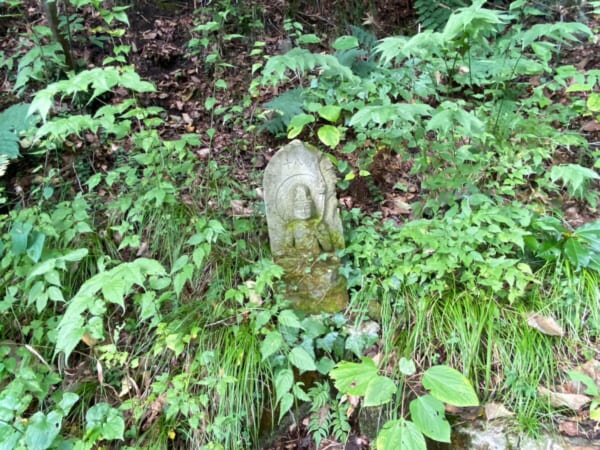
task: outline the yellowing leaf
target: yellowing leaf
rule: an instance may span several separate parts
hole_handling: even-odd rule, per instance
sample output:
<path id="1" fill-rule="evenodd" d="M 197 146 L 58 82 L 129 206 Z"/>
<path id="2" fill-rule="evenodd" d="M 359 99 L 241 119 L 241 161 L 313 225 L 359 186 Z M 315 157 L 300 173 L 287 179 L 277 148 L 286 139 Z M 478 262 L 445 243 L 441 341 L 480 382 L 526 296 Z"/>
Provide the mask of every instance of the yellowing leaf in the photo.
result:
<path id="1" fill-rule="evenodd" d="M 324 125 L 318 129 L 317 133 L 319 138 L 322 143 L 332 148 L 334 148 L 339 144 L 341 136 L 341 132 L 337 127 L 330 125 Z"/>

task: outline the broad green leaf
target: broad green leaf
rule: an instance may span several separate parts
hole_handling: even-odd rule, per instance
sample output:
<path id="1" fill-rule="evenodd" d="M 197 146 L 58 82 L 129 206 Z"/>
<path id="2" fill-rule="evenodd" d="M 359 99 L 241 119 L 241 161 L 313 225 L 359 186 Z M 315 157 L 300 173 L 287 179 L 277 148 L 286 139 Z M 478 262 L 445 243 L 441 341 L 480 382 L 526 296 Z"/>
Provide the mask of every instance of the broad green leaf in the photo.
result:
<path id="1" fill-rule="evenodd" d="M 60 257 L 59 259 L 66 261 L 71 262 L 79 261 L 88 255 L 88 250 L 84 248 L 80 248 L 72 251 Z"/>
<path id="2" fill-rule="evenodd" d="M 125 296 L 131 285 L 125 282 L 125 280 L 118 276 L 114 276 L 104 282 L 101 287 L 101 291 L 105 299 L 110 302 L 119 305 L 124 311 L 125 307 L 124 300 Z"/>
<path id="3" fill-rule="evenodd" d="M 288 309 L 289 310 L 284 310 L 279 313 L 278 318 L 279 325 L 297 329 L 302 329 L 303 327 L 297 316 L 293 311 Z"/>
<path id="4" fill-rule="evenodd" d="M 121 412 L 106 403 L 98 403 L 87 410 L 86 415 L 86 436 L 93 436 L 97 439 L 104 439 L 108 440 L 119 439 L 123 440 L 124 426 L 124 420 Z"/>
<path id="5" fill-rule="evenodd" d="M 600 176 L 593 170 L 578 164 L 564 164 L 553 166 L 550 171 L 550 177 L 552 181 L 561 180 L 571 195 L 582 195 L 582 189 L 589 180 L 600 178 Z"/>
<path id="6" fill-rule="evenodd" d="M 49 448 L 61 429 L 62 415 L 55 411 L 51 411 L 48 415 L 38 411 L 29 419 L 25 434 L 25 442 L 28 449 L 43 450 Z"/>
<path id="7" fill-rule="evenodd" d="M 390 401 L 397 388 L 394 382 L 388 377 L 378 375 L 371 380 L 368 385 L 365 392 L 365 396 L 363 404 L 365 406 L 378 406 L 386 403 Z"/>
<path id="8" fill-rule="evenodd" d="M 320 117 L 330 122 L 334 123 L 339 119 L 341 112 L 341 108 L 337 106 L 333 105 L 327 105 L 317 110 Z"/>
<path id="9" fill-rule="evenodd" d="M 301 324 L 304 330 L 305 330 L 304 335 L 310 338 L 315 338 L 321 336 L 325 334 L 327 330 L 326 326 L 323 324 L 323 320 L 318 317 L 314 316 L 309 316 L 302 320 Z"/>
<path id="10" fill-rule="evenodd" d="M 466 377 L 456 370 L 448 366 L 442 365 L 434 366 L 425 371 L 422 379 L 422 383 L 425 388 L 429 390 L 431 395 L 441 401 L 452 405 L 461 407 L 470 406 L 479 406 L 479 401 L 475 392 L 471 384 Z"/>
<path id="11" fill-rule="evenodd" d="M 335 366 L 335 362 L 330 358 L 325 356 L 318 360 L 317 364 L 316 364 L 318 372 L 322 374 L 322 375 L 326 375 L 330 373 L 330 372 Z"/>
<path id="12" fill-rule="evenodd" d="M 587 267 L 591 257 L 590 250 L 585 247 L 574 238 L 570 237 L 565 239 L 563 246 L 564 254 L 574 266 L 578 267 Z"/>
<path id="13" fill-rule="evenodd" d="M 348 35 L 346 36 L 342 36 L 337 38 L 332 45 L 333 48 L 338 51 L 347 50 L 358 47 L 359 43 L 358 39 L 354 36 Z"/>
<path id="14" fill-rule="evenodd" d="M 339 144 L 341 136 L 341 132 L 337 127 L 330 125 L 324 125 L 319 128 L 317 132 L 319 138 L 321 142 L 331 148 L 335 148 Z"/>
<path id="15" fill-rule="evenodd" d="M 312 371 L 316 370 L 316 367 L 314 359 L 305 349 L 299 346 L 297 346 L 292 349 L 288 355 L 288 359 L 291 364 L 298 368 L 301 372 L 308 371 Z"/>
<path id="16" fill-rule="evenodd" d="M 303 114 L 298 114 L 292 117 L 288 126 L 288 138 L 291 139 L 299 135 L 303 131 L 304 126 L 315 121 L 315 117 L 310 114 L 301 113 Z"/>
<path id="17" fill-rule="evenodd" d="M 411 419 L 420 431 L 426 436 L 437 441 L 450 443 L 451 428 L 449 423 L 446 419 L 444 405 L 442 402 L 430 395 L 425 395 L 412 400 L 409 407 L 411 415 Z"/>
<path id="18" fill-rule="evenodd" d="M 289 368 L 285 368 L 278 371 L 275 376 L 275 383 L 276 401 L 280 401 L 283 397 L 285 393 L 287 393 L 291 390 L 294 380 L 293 370 Z"/>
<path id="19" fill-rule="evenodd" d="M 298 37 L 297 42 L 300 44 L 318 44 L 322 41 L 314 34 L 305 34 Z"/>
<path id="20" fill-rule="evenodd" d="M 46 292 L 47 292 L 48 297 L 53 301 L 62 302 L 64 302 L 64 297 L 61 290 L 56 286 L 49 286 Z"/>
<path id="21" fill-rule="evenodd" d="M 378 434 L 376 440 L 376 450 L 427 450 L 427 445 L 423 435 L 413 423 L 403 419 L 387 421 Z"/>
<path id="22" fill-rule="evenodd" d="M 13 254 L 18 255 L 26 253 L 28 246 L 28 238 L 33 226 L 30 222 L 18 222 L 13 224 L 10 233 Z"/>
<path id="23" fill-rule="evenodd" d="M 592 421 L 593 420 L 597 422 L 600 422 L 600 401 L 596 400 L 593 400 L 590 404 L 589 417 Z"/>
<path id="24" fill-rule="evenodd" d="M 171 275 L 179 271 L 187 264 L 189 259 L 188 255 L 181 255 L 175 262 L 171 270 Z"/>
<path id="25" fill-rule="evenodd" d="M 577 381 L 583 383 L 586 387 L 585 394 L 596 397 L 600 397 L 600 388 L 597 386 L 595 381 L 588 375 L 582 372 L 576 370 L 572 370 L 567 372 L 572 381 Z"/>
<path id="26" fill-rule="evenodd" d="M 293 404 L 294 398 L 292 394 L 288 392 L 286 392 L 282 397 L 279 403 L 279 415 L 278 422 L 280 422 L 284 415 L 289 411 Z"/>
<path id="27" fill-rule="evenodd" d="M 58 325 L 58 331 L 56 341 L 56 346 L 55 353 L 64 352 L 66 361 L 70 354 L 78 344 L 85 331 L 84 324 L 84 319 L 82 315 L 73 314 L 74 317 L 70 317 L 65 314 Z M 88 300 L 93 301 L 93 299 L 85 299 Z"/>
<path id="28" fill-rule="evenodd" d="M 587 99 L 587 107 L 590 111 L 595 112 L 600 112 L 600 93 L 593 92 L 595 93 L 590 93 Z"/>
<path id="29" fill-rule="evenodd" d="M 79 399 L 79 395 L 71 392 L 64 392 L 61 399 L 57 406 L 62 411 L 63 415 L 68 413 L 72 407 L 77 401 Z"/>
<path id="30" fill-rule="evenodd" d="M 378 376 L 376 367 L 374 362 L 371 358 L 363 357 L 361 363 L 356 363 L 344 361 L 339 362 L 334 369 L 331 369 L 330 376 L 334 381 L 334 386 L 343 394 L 357 395 L 364 396 L 371 381 Z"/>
<path id="31" fill-rule="evenodd" d="M 412 123 L 416 123 L 421 120 L 421 117 L 430 115 L 432 108 L 428 105 L 424 104 L 396 103 L 398 104 L 366 106 L 362 108 L 354 114 L 350 121 L 350 126 L 367 127 L 373 125 L 380 127 L 390 122 L 396 126 L 405 125 L 407 122 Z"/>
<path id="32" fill-rule="evenodd" d="M 416 367 L 414 361 L 406 358 L 405 357 L 401 357 L 399 363 L 399 367 L 400 371 L 403 375 L 408 376 L 413 375 L 416 371 Z"/>
<path id="33" fill-rule="evenodd" d="M 586 241 L 595 252 L 600 252 L 600 221 L 593 221 L 585 224 L 577 228 L 573 234 L 582 240 Z"/>
<path id="34" fill-rule="evenodd" d="M 271 331 L 266 334 L 264 339 L 260 345 L 260 350 L 261 356 L 263 361 L 281 349 L 283 342 L 282 334 L 277 331 Z"/>

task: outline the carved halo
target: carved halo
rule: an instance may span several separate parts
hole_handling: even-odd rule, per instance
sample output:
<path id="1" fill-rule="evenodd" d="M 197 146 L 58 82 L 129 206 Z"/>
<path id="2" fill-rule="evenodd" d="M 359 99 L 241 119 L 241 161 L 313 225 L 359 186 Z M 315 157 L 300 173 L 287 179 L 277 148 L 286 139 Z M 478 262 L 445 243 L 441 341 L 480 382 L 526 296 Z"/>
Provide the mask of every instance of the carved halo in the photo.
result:
<path id="1" fill-rule="evenodd" d="M 323 197 L 324 193 L 322 187 L 322 182 L 312 174 L 306 173 L 292 175 L 280 183 L 277 189 L 276 198 L 276 212 L 283 222 L 287 222 L 293 218 L 293 209 L 292 198 L 295 188 L 300 185 L 306 186 L 309 189 L 316 213 L 321 217 L 323 206 Z"/>

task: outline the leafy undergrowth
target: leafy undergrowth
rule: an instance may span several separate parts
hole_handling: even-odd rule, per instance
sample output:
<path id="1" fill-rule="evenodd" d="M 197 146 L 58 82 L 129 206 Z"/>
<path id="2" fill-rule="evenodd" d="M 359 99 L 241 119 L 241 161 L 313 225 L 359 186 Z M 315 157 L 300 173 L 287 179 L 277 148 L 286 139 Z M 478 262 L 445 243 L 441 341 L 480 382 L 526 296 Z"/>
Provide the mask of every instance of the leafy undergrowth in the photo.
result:
<path id="1" fill-rule="evenodd" d="M 600 411 L 600 327 L 598 185 L 600 126 L 598 27 L 594 3 L 578 12 L 585 20 L 555 23 L 550 13 L 517 1 L 505 11 L 485 9 L 480 2 L 451 14 L 445 26 L 377 39 L 375 33 L 388 28 L 367 14 L 363 26 L 340 27 L 339 37 L 308 29 L 307 12 L 218 1 L 194 10 L 189 3 L 141 1 L 132 6 L 82 0 L 65 2 L 56 19 L 59 33 L 70 38 L 66 51 L 34 2 L 0 2 L 0 26 L 6 33 L 0 56 L 3 78 L 0 123 L 1 226 L 0 381 L 0 448 L 343 448 L 424 448 L 425 437 L 444 442 L 451 439 L 447 418 L 504 420 L 532 434 L 542 427 L 573 436 L 595 437 Z M 313 316 L 298 314 L 277 292 L 283 270 L 270 261 L 260 188 L 262 170 L 278 146 L 297 136 L 327 151 L 340 173 L 339 192 L 348 247 L 340 254 L 352 304 L 340 314 Z M 74 54 L 74 67 L 66 67 L 65 51 Z"/>

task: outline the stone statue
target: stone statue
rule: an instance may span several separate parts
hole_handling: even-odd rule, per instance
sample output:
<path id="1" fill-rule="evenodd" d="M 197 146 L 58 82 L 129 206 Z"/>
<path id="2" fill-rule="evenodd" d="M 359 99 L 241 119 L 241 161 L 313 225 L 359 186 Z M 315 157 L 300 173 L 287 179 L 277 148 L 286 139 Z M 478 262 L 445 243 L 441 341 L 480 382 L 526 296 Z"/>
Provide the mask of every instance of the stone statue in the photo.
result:
<path id="1" fill-rule="evenodd" d="M 285 297 L 292 301 L 294 308 L 310 313 L 339 311 L 345 307 L 348 301 L 345 279 L 338 274 L 339 262 L 334 252 L 344 247 L 343 231 L 335 194 L 336 177 L 333 166 L 326 156 L 314 149 L 308 148 L 297 139 L 276 152 L 266 168 L 263 181 L 266 212 L 271 249 L 275 262 L 284 268 Z"/>

